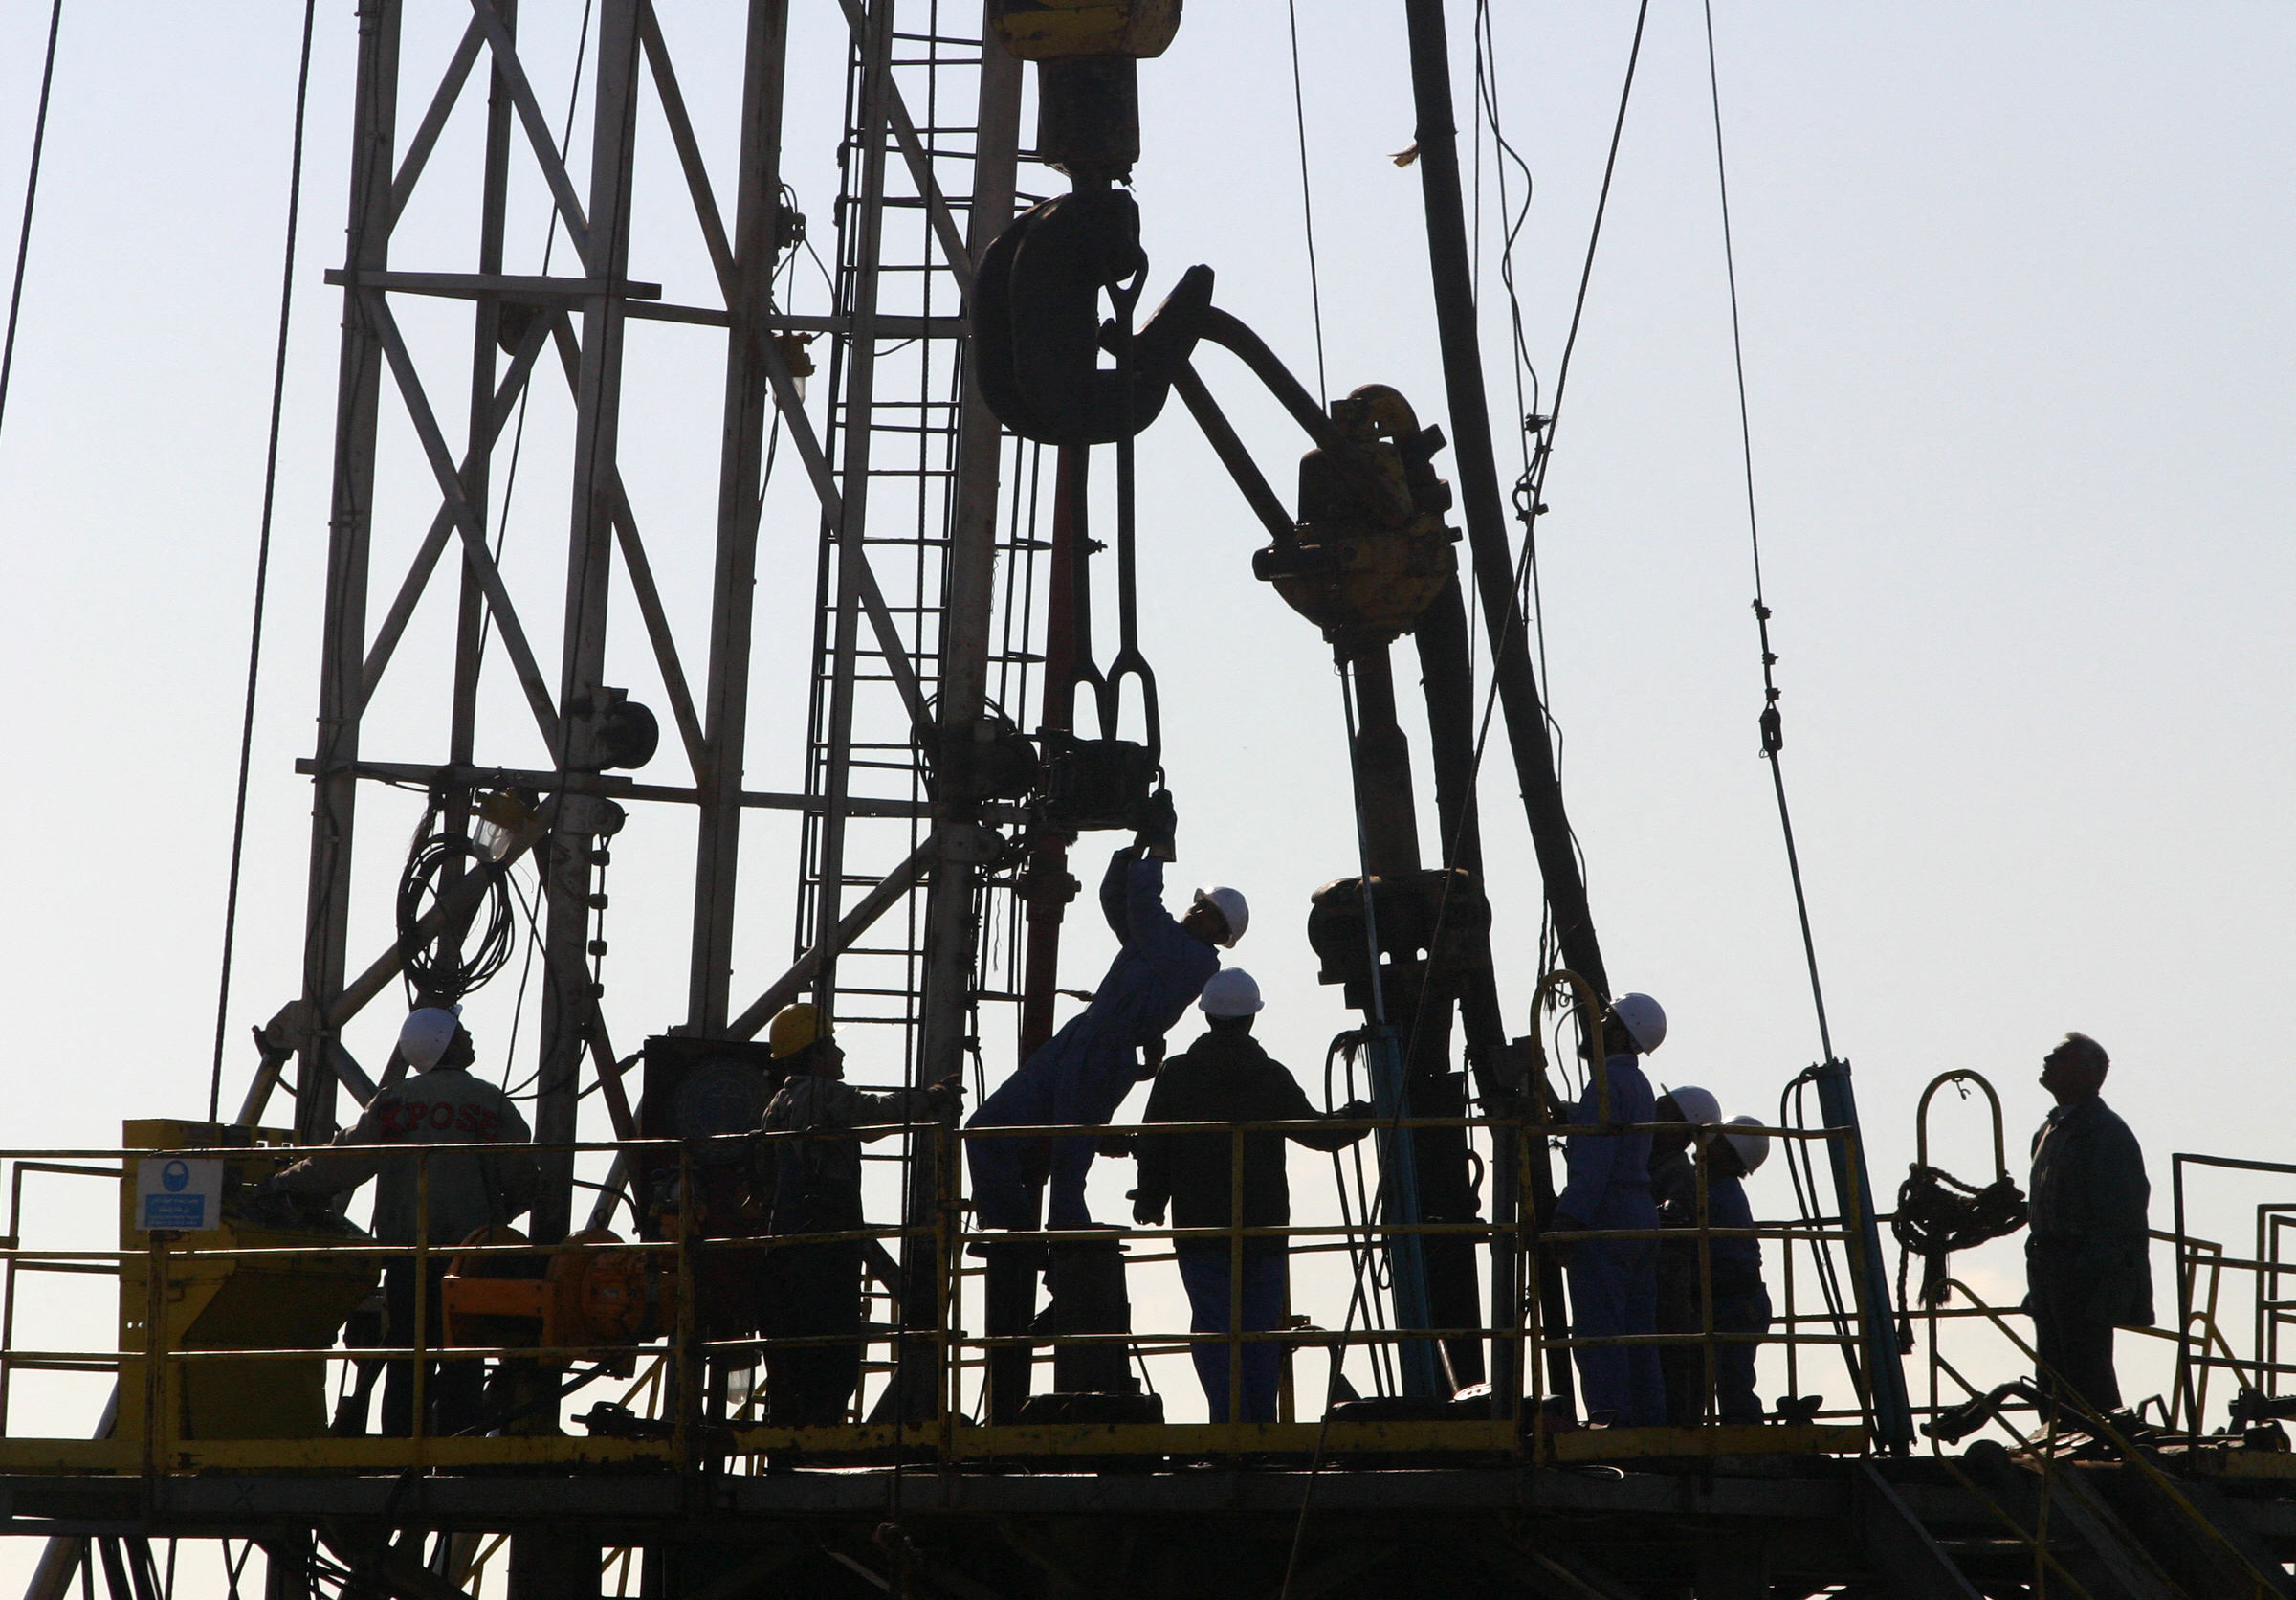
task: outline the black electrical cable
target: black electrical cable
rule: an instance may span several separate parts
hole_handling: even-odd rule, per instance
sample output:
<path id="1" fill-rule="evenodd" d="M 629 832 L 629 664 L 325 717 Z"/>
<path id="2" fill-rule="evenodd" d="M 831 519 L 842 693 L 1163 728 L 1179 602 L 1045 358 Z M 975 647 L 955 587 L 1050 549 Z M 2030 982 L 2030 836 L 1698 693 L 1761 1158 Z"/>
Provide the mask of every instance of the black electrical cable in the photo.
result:
<path id="1" fill-rule="evenodd" d="M 459 831 L 434 827 L 442 818 L 435 805 L 426 814 L 398 886 L 395 908 L 403 970 L 411 1004 L 451 1005 L 491 980 L 507 963 L 514 947 L 517 926 L 507 868 Z M 443 926 L 432 940 L 420 939 L 417 929 L 425 911 L 439 901 L 450 867 L 456 862 L 484 878 L 484 921 L 474 947 L 465 947 L 464 937 L 478 922 L 475 907 L 459 928 Z M 451 945 L 458 952 L 450 959 L 445 952 Z"/>
<path id="2" fill-rule="evenodd" d="M 268 585 L 268 567 L 274 520 L 285 375 L 289 348 L 304 140 L 316 0 L 306 0 L 301 34 L 291 148 L 289 194 L 258 542 L 227 893 L 208 1115 L 211 1123 L 218 1116 L 252 760 L 252 748 Z M 5 367 L 0 365 L 0 404 L 5 398 Z M 14 308 L 11 301 L 10 339 L 12 351 Z"/>
<path id="3" fill-rule="evenodd" d="M 53 73 L 59 33 L 62 0 L 54 0 L 49 27 L 14 267 L 4 342 L 0 342 L 0 420 L 4 420 L 11 378 L 17 328 L 50 105 Z"/>
<path id="4" fill-rule="evenodd" d="M 1718 192 L 1729 298 L 1755 593 L 1753 607 L 1757 622 L 1765 699 L 1759 720 L 1762 754 L 1770 766 L 1821 1048 L 1827 1062 L 1835 1058 L 1801 870 L 1779 755 L 1782 748 L 1782 728 L 1774 669 L 1777 659 L 1768 633 L 1772 612 L 1764 597 L 1738 290 L 1735 276 L 1711 3 L 1706 0 L 1704 10 Z"/>
<path id="5" fill-rule="evenodd" d="M 1296 0 L 1287 0 L 1287 12 L 1290 33 L 1290 61 L 1294 96 L 1294 116 L 1297 143 L 1305 246 L 1309 270 L 1312 318 L 1316 351 L 1318 401 L 1328 403 L 1330 393 L 1325 360 L 1325 344 L 1321 307 L 1307 136 L 1304 118 L 1304 93 L 1300 58 Z"/>

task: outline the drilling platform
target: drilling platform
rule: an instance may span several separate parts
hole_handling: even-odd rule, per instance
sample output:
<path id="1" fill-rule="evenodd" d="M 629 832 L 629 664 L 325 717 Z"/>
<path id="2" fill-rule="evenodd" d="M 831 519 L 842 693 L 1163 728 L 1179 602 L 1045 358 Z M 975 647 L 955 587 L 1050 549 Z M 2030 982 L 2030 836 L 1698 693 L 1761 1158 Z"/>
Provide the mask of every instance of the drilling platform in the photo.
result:
<path id="1" fill-rule="evenodd" d="M 2252 1247 L 2188 1233 L 2187 1184 L 2286 1184 L 2296 1167 L 2176 1156 L 2163 1322 L 2176 1383 L 2156 1410 L 2100 1411 L 1966 1376 L 1959 1342 L 1988 1337 L 2046 1384 L 2020 1319 L 1948 1277 L 1947 1250 L 2015 1230 L 2003 1189 L 1874 1187 L 1848 1063 L 1827 1047 L 1758 1127 L 1793 1177 L 1796 1213 L 1734 1228 L 1699 1209 L 1689 1238 L 1754 1242 L 1781 1274 L 1767 1331 L 1588 1331 L 1565 1278 L 1571 1250 L 1654 1237 L 1557 1213 L 1557 1155 L 1572 1131 L 1633 1132 L 1600 1087 L 1614 1001 L 1542 701 L 1524 577 L 1554 416 L 1526 417 L 1529 466 L 1504 484 L 1486 382 L 1445 4 L 1402 0 L 1443 393 L 1314 389 L 1218 297 L 1221 260 L 1150 280 L 1156 214 L 1128 186 L 1145 141 L 1139 88 L 1182 27 L 1181 0 L 842 0 L 833 58 L 805 56 L 789 0 L 748 0 L 690 17 L 651 0 L 588 0 L 563 117 L 520 52 L 573 12 L 509 0 L 358 0 L 355 79 L 304 88 L 352 125 L 334 431 L 302 957 L 203 1118 L 130 1117 L 112 1149 L 15 1150 L 0 1322 L 0 1532 L 45 1543 L 26 1600 L 214 1596 L 708 1600 L 763 1597 L 1702 1600 L 2260 1597 L 2296 1594 L 2296 1461 L 2280 1422 L 2286 1202 L 2259 1204 Z M 790 1007 L 852 1039 L 870 1090 L 992 1089 L 1055 1038 L 1064 932 L 1095 833 L 1145 863 L 1168 855 L 1193 790 L 1165 762 L 1153 654 L 1190 642 L 1141 612 L 1137 440 L 1152 426 L 1200 431 L 1267 543 L 1207 581 L 1266 584 L 1331 661 L 1350 769 L 1331 789 L 1358 846 L 1309 905 L 1258 907 L 1262 938 L 1298 935 L 1357 1017 L 1328 1067 L 1360 1091 L 1318 1122 L 1353 1134 L 1338 1212 L 1278 1224 L 1079 1226 L 1044 1202 L 1062 1159 L 1132 1160 L 1141 1129 L 1084 1114 L 969 1122 L 944 1102 L 859 1129 L 871 1213 L 860 1226 L 777 1230 L 769 1172 L 804 1138 L 766 1119 Z M 452 1160 L 504 1146 L 413 1094 L 427 1062 L 355 1058 L 345 1033 L 369 1011 L 448 1011 L 508 972 L 522 944 L 536 1012 L 517 1092 L 535 1193 L 478 1232 L 433 1238 Z M 709 353 L 718 458 L 707 621 L 665 602 L 643 485 L 625 478 L 625 351 L 668 339 Z M 1236 1259 L 1269 1244 L 1345 1286 L 1341 1326 L 1153 1327 L 1127 1300 L 1127 1273 L 1210 1240 Z M 607 963 L 613 852 L 693 829 L 686 944 L 683 1012 L 617 1015 Z M 832 1248 L 856 1271 L 858 1375 L 828 1418 L 791 1418 L 784 1375 L 841 1336 L 772 1313 L 804 1281 L 775 1260 Z M 570 417 L 563 541 L 506 562 L 501 535 L 530 390 L 563 386 Z M 1582 1356 L 1687 1349 L 1704 1389 L 1688 1422 L 1634 1426 L 1586 1402 Z M 1272 1419 L 1173 1421 L 1138 1371 L 1215 1349 L 1235 1381 L 1269 1344 L 1282 1363 Z M 407 1186 L 416 1243 L 392 1242 L 279 1175 L 356 1147 Z M 40 1348 L 18 1331 L 60 1275 L 117 1280 L 116 1343 Z M 795 101 L 842 82 L 834 199 L 806 215 L 784 169 Z M 1477 785 L 1489 755 L 1517 796 L 1541 881 L 1492 882 Z M 400 221 L 466 155 L 477 206 L 459 256 L 406 248 Z M 100 1377 L 112 1398 L 69 1438 L 11 1424 L 10 1400 L 56 1373 Z M 759 669 L 762 597 L 810 582 L 805 683 Z M 1716 1409 L 1717 1366 L 1751 1341 L 1783 1358 L 1787 1390 L 1752 1422 Z M 803 788 L 753 789 L 752 735 L 768 702 L 804 722 Z M 1298 424 L 1295 495 L 1228 419 L 1242 394 Z M 984 1215 L 967 1175 L 994 1143 L 1022 1144 L 1027 1214 Z M 367 724 L 380 692 L 429 696 L 430 746 L 394 749 Z M 1494 961 L 1491 907 L 1503 895 L 1542 908 L 1538 961 Z M 711 293 L 668 299 L 652 258 L 671 232 L 699 236 Z M 536 273 L 506 242 L 519 194 L 547 196 L 550 246 Z M 411 440 L 430 475 L 414 512 L 379 491 L 382 453 Z M 739 941 L 768 883 L 794 917 L 785 960 Z M 117 1245 L 59 1246 L 55 1219 L 95 1187 Z M 376 1432 L 369 1402 L 393 1359 L 411 1381 L 410 1424 Z M 378 789 L 422 797 L 413 846 L 368 820 Z M 757 848 L 761 816 L 793 821 L 795 884 Z M 1885 1255 L 1892 1230 L 1936 1269 L 1916 1297 Z M 739 79 L 730 145 L 689 103 Z M 406 649 L 429 598 L 453 614 L 447 648 Z M 674 155 L 675 187 L 646 193 L 641 139 Z M 790 310 L 795 274 L 819 267 L 828 309 Z M 1233 1146 L 1301 1123 L 1203 1124 Z M 777 470 L 806 486 L 796 522 L 767 494 Z M 339 1144 L 377 1123 L 441 1139 Z M 391 1275 L 411 1287 L 412 1328 L 387 1318 Z M 381 913 L 353 891 L 380 871 L 398 885 Z M 1773 687 L 1762 733 L 1774 775 L 1782 743 Z"/>

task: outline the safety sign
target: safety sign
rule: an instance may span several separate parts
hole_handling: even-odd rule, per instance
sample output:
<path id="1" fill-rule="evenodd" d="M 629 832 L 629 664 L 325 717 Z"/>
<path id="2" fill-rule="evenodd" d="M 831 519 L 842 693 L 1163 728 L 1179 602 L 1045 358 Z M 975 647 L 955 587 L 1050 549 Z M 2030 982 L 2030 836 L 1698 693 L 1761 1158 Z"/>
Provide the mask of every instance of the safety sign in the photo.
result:
<path id="1" fill-rule="evenodd" d="M 224 1166 L 220 1160 L 149 1156 L 138 1162 L 136 1226 L 141 1231 L 162 1230 L 186 1232 L 208 1231 L 221 1227 L 220 1205 Z"/>

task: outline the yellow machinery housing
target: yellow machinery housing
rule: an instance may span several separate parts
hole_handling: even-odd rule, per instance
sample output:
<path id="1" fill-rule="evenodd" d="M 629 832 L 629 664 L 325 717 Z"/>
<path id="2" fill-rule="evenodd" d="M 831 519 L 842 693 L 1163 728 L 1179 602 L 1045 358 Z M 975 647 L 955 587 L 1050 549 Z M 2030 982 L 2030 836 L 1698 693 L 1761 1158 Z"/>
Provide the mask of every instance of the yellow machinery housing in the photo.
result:
<path id="1" fill-rule="evenodd" d="M 161 1351 L 326 1349 L 351 1313 L 375 1288 L 380 1271 L 373 1256 L 327 1249 L 366 1240 L 346 1223 L 338 1231 L 256 1224 L 241 1215 L 230 1197 L 232 1186 L 257 1183 L 287 1164 L 265 1147 L 294 1144 L 291 1132 L 176 1120 L 128 1120 L 121 1144 L 130 1149 L 246 1148 L 247 1154 L 225 1157 L 226 1192 L 217 1228 L 191 1234 L 146 1233 L 137 1227 L 137 1161 L 126 1162 L 120 1205 L 121 1261 L 118 1346 L 123 1354 L 116 1435 L 140 1436 L 153 1398 L 166 1411 L 162 1435 L 199 1439 L 312 1438 L 328 1433 L 324 1357 L 164 1362 L 156 1378 L 137 1357 L 149 1352 L 148 1329 L 157 1315 Z M 210 1254 L 243 1250 L 298 1251 L 271 1258 Z M 168 1247 L 179 1239 L 199 1246 L 197 1256 L 173 1254 Z"/>

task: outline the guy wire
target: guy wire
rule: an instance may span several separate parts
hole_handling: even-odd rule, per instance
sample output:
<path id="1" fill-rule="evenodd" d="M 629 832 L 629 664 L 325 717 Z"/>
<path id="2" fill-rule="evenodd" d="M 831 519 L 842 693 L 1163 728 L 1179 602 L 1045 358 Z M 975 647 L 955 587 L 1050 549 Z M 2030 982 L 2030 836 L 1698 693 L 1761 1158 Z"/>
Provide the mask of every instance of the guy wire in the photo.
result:
<path id="1" fill-rule="evenodd" d="M 308 89 L 316 0 L 306 0 L 301 35 L 291 151 L 289 190 L 280 297 L 252 616 L 220 967 L 218 1001 L 207 1116 L 210 1122 L 217 1121 L 241 874 L 260 661 L 291 321 Z M 5 369 L 0 367 L 0 399 L 5 395 Z M 11 301 L 10 338 L 12 350 L 14 308 Z"/>

